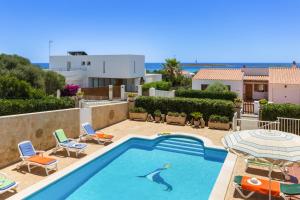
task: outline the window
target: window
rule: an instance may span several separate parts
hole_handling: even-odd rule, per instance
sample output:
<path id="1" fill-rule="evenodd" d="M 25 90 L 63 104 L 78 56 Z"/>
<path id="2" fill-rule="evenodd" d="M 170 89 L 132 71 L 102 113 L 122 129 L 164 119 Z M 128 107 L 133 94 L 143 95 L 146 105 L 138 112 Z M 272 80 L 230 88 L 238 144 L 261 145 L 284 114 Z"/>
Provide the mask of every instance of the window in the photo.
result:
<path id="1" fill-rule="evenodd" d="M 228 91 L 231 91 L 231 85 L 226 85 L 228 89 Z"/>
<path id="2" fill-rule="evenodd" d="M 104 60 L 103 63 L 103 73 L 106 73 L 106 65 L 105 67 L 106 64 Z"/>
<path id="3" fill-rule="evenodd" d="M 254 87 L 254 91 L 257 92 L 267 92 L 268 90 L 268 85 L 266 84 L 255 84 Z"/>
<path id="4" fill-rule="evenodd" d="M 134 60 L 134 73 L 136 73 L 136 64 Z"/>
<path id="5" fill-rule="evenodd" d="M 205 90 L 208 86 L 208 84 L 201 84 L 201 90 Z"/>
<path id="6" fill-rule="evenodd" d="M 82 61 L 81 64 L 83 67 L 85 65 L 85 61 Z"/>
<path id="7" fill-rule="evenodd" d="M 87 61 L 87 65 L 90 66 L 91 64 L 91 62 L 89 61 Z"/>

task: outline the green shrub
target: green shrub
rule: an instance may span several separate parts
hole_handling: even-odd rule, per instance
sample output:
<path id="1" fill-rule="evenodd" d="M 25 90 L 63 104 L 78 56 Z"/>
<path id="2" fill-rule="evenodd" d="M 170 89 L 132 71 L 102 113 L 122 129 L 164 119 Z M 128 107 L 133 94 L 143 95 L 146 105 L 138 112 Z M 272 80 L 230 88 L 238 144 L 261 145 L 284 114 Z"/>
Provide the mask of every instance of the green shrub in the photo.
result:
<path id="1" fill-rule="evenodd" d="M 5 99 L 22 99 L 41 98 L 45 96 L 45 94 L 42 90 L 38 89 L 32 88 L 30 84 L 25 81 L 17 79 L 17 78 L 12 76 L 4 75 L 5 76 L 0 76 L 0 98 Z"/>
<path id="2" fill-rule="evenodd" d="M 204 99 L 202 98 L 217 99 L 221 99 L 233 101 L 237 98 L 237 94 L 234 92 L 229 91 L 225 92 L 212 92 L 200 90 L 188 90 L 180 89 L 175 91 L 175 96 L 177 97 L 194 98 L 199 98 Z"/>
<path id="3" fill-rule="evenodd" d="M 162 81 L 156 81 L 158 82 L 145 83 L 142 87 L 143 91 L 147 91 L 148 90 L 152 87 L 159 90 L 163 90 L 167 91 L 170 90 L 171 86 L 172 86 L 170 82 Z"/>
<path id="4" fill-rule="evenodd" d="M 277 120 L 277 116 L 278 117 L 295 118 L 300 119 L 300 105 L 296 104 L 267 104 L 262 107 L 261 114 L 262 120 L 270 121 L 274 121 Z"/>
<path id="5" fill-rule="evenodd" d="M 154 112 L 154 116 L 159 117 L 161 116 L 161 111 L 159 110 L 155 110 Z"/>
<path id="6" fill-rule="evenodd" d="M 153 114 L 155 110 L 159 109 L 162 113 L 175 112 L 179 112 L 179 113 L 183 112 L 189 115 L 196 110 L 202 113 L 204 120 L 208 121 L 209 116 L 214 114 L 223 115 L 232 118 L 234 113 L 234 107 L 233 102 L 224 100 L 205 99 L 185 98 L 180 98 L 152 97 L 141 96 L 136 99 L 135 106 L 142 107 L 146 109 L 148 113 L 152 113 Z"/>
<path id="7" fill-rule="evenodd" d="M 6 115 L 17 114 L 36 112 L 61 109 L 71 108 L 75 107 L 75 103 L 73 99 L 69 98 L 62 98 L 58 99 L 54 97 L 46 97 L 48 98 L 38 99 L 25 99 L 27 100 L 21 99 L 0 99 L 0 116 Z"/>
<path id="8" fill-rule="evenodd" d="M 140 107 L 134 107 L 130 109 L 130 112 L 135 113 L 146 113 L 147 112 L 144 108 Z"/>
<path id="9" fill-rule="evenodd" d="M 194 120 L 198 120 L 202 118 L 203 116 L 201 112 L 193 112 L 190 114 L 191 116 Z"/>
<path id="10" fill-rule="evenodd" d="M 227 122 L 229 122 L 229 118 L 226 116 L 216 115 L 212 115 L 209 117 L 209 121 L 212 122 L 229 123 Z"/>
<path id="11" fill-rule="evenodd" d="M 227 86 L 220 82 L 215 82 L 211 84 L 206 88 L 206 91 L 213 92 L 227 92 L 229 91 L 228 86 Z"/>
<path id="12" fill-rule="evenodd" d="M 269 102 L 265 99 L 260 99 L 259 102 L 260 105 L 265 105 Z"/>

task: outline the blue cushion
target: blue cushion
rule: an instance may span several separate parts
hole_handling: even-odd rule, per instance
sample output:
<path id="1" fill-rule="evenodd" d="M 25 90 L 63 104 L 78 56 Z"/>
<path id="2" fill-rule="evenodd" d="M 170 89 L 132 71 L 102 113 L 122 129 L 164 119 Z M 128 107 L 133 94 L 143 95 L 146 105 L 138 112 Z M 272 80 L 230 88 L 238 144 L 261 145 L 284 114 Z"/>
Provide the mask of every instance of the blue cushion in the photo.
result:
<path id="1" fill-rule="evenodd" d="M 61 146 L 62 146 L 70 148 L 81 149 L 85 148 L 87 145 L 87 144 L 82 143 L 78 143 L 74 141 L 67 141 L 59 144 L 61 144 Z"/>
<path id="2" fill-rule="evenodd" d="M 28 142 L 20 144 L 19 147 L 23 156 L 28 156 L 30 157 L 36 155 L 36 153 L 33 146 L 31 142 L 28 141 Z"/>
<path id="3" fill-rule="evenodd" d="M 97 133 L 95 131 L 90 124 L 86 124 L 85 126 L 84 124 L 84 129 L 86 130 L 87 134 L 92 135 Z"/>

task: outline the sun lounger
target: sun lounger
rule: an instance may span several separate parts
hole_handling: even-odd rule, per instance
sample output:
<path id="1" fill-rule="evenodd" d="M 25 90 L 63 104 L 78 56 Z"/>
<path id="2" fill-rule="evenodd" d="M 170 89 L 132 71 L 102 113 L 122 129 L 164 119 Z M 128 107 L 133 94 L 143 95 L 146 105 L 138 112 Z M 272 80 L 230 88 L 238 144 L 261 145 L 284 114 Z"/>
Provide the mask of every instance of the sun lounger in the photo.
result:
<path id="1" fill-rule="evenodd" d="M 16 191 L 16 189 L 18 185 L 18 183 L 7 178 L 6 174 L 0 172 L 0 194 L 2 194 L 9 191 Z"/>
<path id="2" fill-rule="evenodd" d="M 246 167 L 246 171 L 250 165 L 261 167 L 271 168 L 269 167 L 272 165 L 273 165 L 273 168 L 278 168 L 285 176 L 288 175 L 288 170 L 287 165 L 290 163 L 288 163 L 285 165 L 280 165 L 270 164 L 272 163 L 253 157 L 254 156 L 250 156 L 246 158 L 245 157 Z"/>
<path id="3" fill-rule="evenodd" d="M 78 143 L 75 139 L 67 138 L 63 130 L 61 129 L 57 129 L 53 134 L 56 140 L 57 145 L 53 152 L 55 152 L 60 149 L 65 149 L 67 152 L 68 156 L 70 156 L 70 152 L 72 151 L 76 153 L 76 156 L 77 158 L 79 153 L 83 153 L 87 146 L 87 144 L 82 143 Z"/>
<path id="4" fill-rule="evenodd" d="M 47 175 L 49 175 L 49 171 L 53 170 L 57 170 L 57 165 L 58 161 L 55 159 L 50 157 L 46 157 L 43 155 L 44 151 L 36 151 L 30 141 L 24 141 L 20 143 L 19 142 L 18 146 L 20 157 L 22 160 L 20 166 L 23 165 L 27 165 L 29 173 L 30 171 L 31 173 L 31 169 L 35 167 L 41 167 L 45 169 Z"/>
<path id="5" fill-rule="evenodd" d="M 83 125 L 82 123 L 82 128 L 84 132 L 84 133 L 80 135 L 80 138 L 84 138 L 83 137 L 95 140 L 100 144 L 102 143 L 106 143 L 111 142 L 111 141 L 114 136 L 112 135 L 106 134 L 99 132 L 95 131 L 91 125 L 90 123 L 84 123 Z"/>
<path id="6" fill-rule="evenodd" d="M 235 176 L 234 179 L 234 185 L 236 189 L 242 197 L 246 199 L 250 197 L 255 193 L 257 193 L 265 195 L 269 195 L 269 179 L 263 179 L 257 178 L 258 182 L 254 185 L 251 181 L 251 177 L 245 176 Z M 281 197 L 286 200 L 288 200 L 288 197 L 294 196 L 300 194 L 300 184 L 292 184 L 282 183 L 278 181 L 273 181 L 272 179 L 271 184 L 271 195 L 274 197 Z M 249 191 L 250 193 L 246 195 L 242 192 L 245 191 Z"/>

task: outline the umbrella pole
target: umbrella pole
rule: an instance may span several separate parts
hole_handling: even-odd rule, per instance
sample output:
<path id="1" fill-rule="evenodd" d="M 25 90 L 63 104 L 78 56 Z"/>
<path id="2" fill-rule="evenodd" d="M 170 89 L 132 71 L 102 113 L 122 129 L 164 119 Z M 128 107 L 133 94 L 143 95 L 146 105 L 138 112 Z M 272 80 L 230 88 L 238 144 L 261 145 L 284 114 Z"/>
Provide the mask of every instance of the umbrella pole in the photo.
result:
<path id="1" fill-rule="evenodd" d="M 271 200 L 272 195 L 271 194 L 271 181 L 272 177 L 271 176 L 273 169 L 273 164 L 272 162 L 269 168 L 269 200 Z"/>

